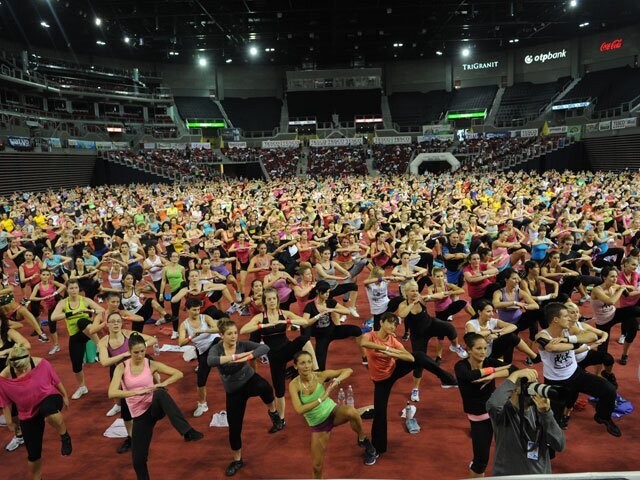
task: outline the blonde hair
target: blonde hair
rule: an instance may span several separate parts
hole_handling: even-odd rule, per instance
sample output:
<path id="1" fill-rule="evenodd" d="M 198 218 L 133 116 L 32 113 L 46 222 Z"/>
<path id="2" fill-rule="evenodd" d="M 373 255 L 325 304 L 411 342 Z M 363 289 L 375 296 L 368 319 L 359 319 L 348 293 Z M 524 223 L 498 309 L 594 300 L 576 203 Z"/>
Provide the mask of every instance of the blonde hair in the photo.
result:
<path id="1" fill-rule="evenodd" d="M 25 347 L 21 345 L 17 344 L 11 349 L 8 358 L 9 362 L 13 368 L 17 371 L 22 372 L 26 370 L 30 365 L 31 359 L 30 351 Z"/>
<path id="2" fill-rule="evenodd" d="M 376 278 L 383 277 L 384 275 L 384 269 L 380 267 L 375 267 L 371 270 L 370 274 L 370 278 Z"/>

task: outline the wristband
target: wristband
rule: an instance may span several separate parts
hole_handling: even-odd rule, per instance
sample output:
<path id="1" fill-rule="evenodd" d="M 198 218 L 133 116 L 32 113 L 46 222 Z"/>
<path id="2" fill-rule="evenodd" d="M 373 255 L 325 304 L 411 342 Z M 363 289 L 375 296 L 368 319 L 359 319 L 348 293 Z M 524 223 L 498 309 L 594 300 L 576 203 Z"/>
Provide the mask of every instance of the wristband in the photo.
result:
<path id="1" fill-rule="evenodd" d="M 567 338 L 569 342 L 570 343 L 574 343 L 574 344 L 578 342 L 578 339 L 576 335 L 569 335 Z"/>
<path id="2" fill-rule="evenodd" d="M 537 298 L 539 301 L 543 301 L 550 300 L 551 298 L 551 294 L 546 294 L 548 295 L 545 295 L 537 297 Z"/>
<path id="3" fill-rule="evenodd" d="M 320 398 L 317 399 L 319 406 L 321 404 L 323 400 Z"/>
<path id="4" fill-rule="evenodd" d="M 72 317 L 74 315 L 73 312 L 65 312 L 65 317 L 68 318 Z"/>
<path id="5" fill-rule="evenodd" d="M 234 354 L 231 355 L 232 361 L 235 361 L 236 359 L 236 355 Z"/>
<path id="6" fill-rule="evenodd" d="M 254 359 L 254 355 L 255 354 L 251 353 L 246 357 L 247 359 L 247 361 L 253 360 Z"/>
<path id="7" fill-rule="evenodd" d="M 495 368 L 493 367 L 487 367 L 481 369 L 482 376 L 486 376 L 494 373 L 495 372 Z"/>
<path id="8" fill-rule="evenodd" d="M 257 329 L 260 330 L 262 329 L 262 323 L 258 323 L 257 325 Z"/>
<path id="9" fill-rule="evenodd" d="M 386 346 L 385 351 L 389 351 L 389 346 Z"/>

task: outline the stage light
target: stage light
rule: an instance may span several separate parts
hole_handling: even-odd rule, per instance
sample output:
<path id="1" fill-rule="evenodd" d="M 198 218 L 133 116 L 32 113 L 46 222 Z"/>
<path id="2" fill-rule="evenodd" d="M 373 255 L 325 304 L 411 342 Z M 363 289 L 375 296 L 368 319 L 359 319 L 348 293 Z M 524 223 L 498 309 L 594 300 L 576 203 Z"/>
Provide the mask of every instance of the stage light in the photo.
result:
<path id="1" fill-rule="evenodd" d="M 207 59 L 203 57 L 200 57 L 198 61 L 199 66 L 204 67 L 206 67 L 208 63 Z"/>
<path id="2" fill-rule="evenodd" d="M 101 40 L 97 40 L 96 43 L 98 45 L 102 46 L 106 45 L 106 42 L 105 42 Z"/>
<path id="3" fill-rule="evenodd" d="M 130 42 L 130 37 L 126 36 L 125 36 L 123 40 L 125 42 L 123 43 L 129 44 Z"/>
<path id="4" fill-rule="evenodd" d="M 40 25 L 43 27 L 48 29 L 49 27 L 50 29 L 50 25 L 45 21 L 42 21 L 41 20 Z"/>
<path id="5" fill-rule="evenodd" d="M 467 48 L 463 48 L 465 49 L 462 49 L 461 53 L 463 57 L 468 57 L 470 54 L 470 50 Z"/>
<path id="6" fill-rule="evenodd" d="M 96 17 L 94 21 L 96 26 L 101 26 L 102 24 L 102 20 L 98 17 Z"/>
<path id="7" fill-rule="evenodd" d="M 576 0 L 572 0 L 569 2 L 569 6 L 572 8 L 573 8 L 577 7 L 578 1 Z"/>
<path id="8" fill-rule="evenodd" d="M 234 61 L 230 58 L 229 58 L 227 59 L 226 59 L 225 63 L 229 64 L 233 62 Z"/>
<path id="9" fill-rule="evenodd" d="M 258 52 L 258 49 L 254 46 L 253 46 L 249 48 L 249 52 L 251 56 L 257 56 Z"/>
<path id="10" fill-rule="evenodd" d="M 443 52 L 439 50 L 438 50 L 434 53 L 438 56 L 442 56 L 443 54 Z"/>

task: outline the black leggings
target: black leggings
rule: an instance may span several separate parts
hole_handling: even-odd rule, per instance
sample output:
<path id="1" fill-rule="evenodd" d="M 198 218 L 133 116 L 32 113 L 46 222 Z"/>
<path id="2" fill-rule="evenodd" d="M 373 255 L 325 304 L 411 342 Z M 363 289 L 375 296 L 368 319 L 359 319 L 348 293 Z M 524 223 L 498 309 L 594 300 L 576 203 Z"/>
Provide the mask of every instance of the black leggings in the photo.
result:
<path id="1" fill-rule="evenodd" d="M 394 370 L 387 379 L 379 381 L 374 381 L 374 408 L 375 414 L 372 425 L 371 436 L 371 440 L 378 453 L 383 455 L 387 450 L 387 414 L 388 402 L 391 390 L 396 381 L 413 371 L 416 363 L 420 363 L 423 367 L 428 369 L 428 362 L 434 363 L 422 352 L 412 352 L 416 362 L 409 362 L 397 359 Z"/>
<path id="2" fill-rule="evenodd" d="M 240 450 L 242 446 L 242 441 L 241 436 L 242 432 L 244 415 L 246 410 L 247 401 L 250 397 L 259 396 L 264 404 L 271 404 L 274 400 L 274 394 L 270 384 L 266 380 L 256 373 L 238 390 L 232 393 L 227 392 L 226 397 L 227 418 L 229 426 L 229 443 L 232 450 L 235 451 Z"/>
<path id="3" fill-rule="evenodd" d="M 149 480 L 149 473 L 147 465 L 149 450 L 155 424 L 166 415 L 175 429 L 183 436 L 192 428 L 168 392 L 162 388 L 154 390 L 151 404 L 147 410 L 141 415 L 133 419 L 132 439 L 131 448 L 133 466 L 138 480 Z"/>
<path id="4" fill-rule="evenodd" d="M 357 284 L 353 283 L 342 283 L 344 284 L 339 284 L 329 292 L 329 298 L 333 298 L 342 295 L 346 294 L 348 292 L 357 292 L 358 288 Z"/>
<path id="5" fill-rule="evenodd" d="M 502 335 L 492 342 L 492 351 L 490 355 L 491 358 L 500 359 L 501 357 L 506 365 L 512 363 L 513 355 L 513 351 L 520 342 L 521 340 L 519 336 L 515 333 L 510 333 L 508 334 Z"/>
<path id="6" fill-rule="evenodd" d="M 469 468 L 474 472 L 478 474 L 483 474 L 485 471 L 488 464 L 491 444 L 493 436 L 493 430 L 491 420 L 487 419 L 488 420 L 476 421 L 470 421 L 470 428 L 472 441 L 473 455 L 473 459 Z"/>
<path id="7" fill-rule="evenodd" d="M 538 328 L 540 321 L 544 321 L 544 314 L 542 310 L 538 309 L 539 310 L 532 310 L 523 312 L 517 322 L 517 332 L 529 330 L 529 338 L 533 343 L 538 332 Z"/>
<path id="8" fill-rule="evenodd" d="M 28 462 L 34 462 L 41 459 L 42 453 L 42 445 L 45 426 L 45 418 L 49 416 L 60 412 L 63 406 L 63 400 L 61 394 L 53 394 L 44 398 L 38 407 L 38 411 L 35 416 L 25 420 L 20 420 L 20 425 L 25 445 L 28 455 Z"/>
<path id="9" fill-rule="evenodd" d="M 577 398 L 577 393 L 584 393 L 600 399 L 596 405 L 596 416 L 601 419 L 606 420 L 610 419 L 615 406 L 616 392 L 616 387 L 602 377 L 591 374 L 579 367 L 568 379 L 556 381 L 545 378 L 545 383 L 551 385 L 558 385 L 564 387 L 567 391 L 567 398 Z M 564 408 L 568 405 L 568 401 L 553 401 L 552 399 L 551 404 L 556 420 L 559 421 L 564 414 Z"/>
<path id="10" fill-rule="evenodd" d="M 463 300 L 456 300 L 449 305 L 445 310 L 440 311 L 436 311 L 435 314 L 436 318 L 442 321 L 448 321 L 447 318 L 456 314 L 461 311 L 467 306 L 467 302 Z"/>
<path id="11" fill-rule="evenodd" d="M 143 321 L 135 322 L 131 322 L 131 330 L 142 334 L 144 328 L 145 322 L 152 317 L 153 313 L 153 308 L 152 304 L 153 300 L 152 298 L 147 298 L 144 302 L 142 307 L 136 312 L 131 312 L 143 318 Z"/>
<path id="12" fill-rule="evenodd" d="M 445 336 L 452 341 L 457 338 L 457 333 L 454 326 L 449 322 L 442 321 L 437 319 L 433 319 L 428 329 L 424 330 L 415 325 L 412 327 L 411 344 L 413 352 L 421 352 L 425 353 L 425 362 L 415 362 L 413 374 L 413 378 L 421 378 L 422 374 L 423 368 L 437 376 L 441 381 L 450 379 L 452 376 L 440 368 L 425 352 L 426 352 L 429 339 L 435 336 L 444 338 Z"/>
<path id="13" fill-rule="evenodd" d="M 277 349 L 270 350 L 268 354 L 269 364 L 272 379 L 273 387 L 276 397 L 281 398 L 285 396 L 285 371 L 287 363 L 293 359 L 293 355 L 302 349 L 303 346 L 309 341 L 309 337 L 301 335 L 293 340 L 287 342 Z"/>
<path id="14" fill-rule="evenodd" d="M 362 332 L 360 328 L 354 325 L 334 325 L 324 329 L 316 329 L 316 332 L 321 331 L 321 333 L 315 335 L 315 349 L 319 370 L 325 370 L 329 345 L 334 340 L 338 340 L 352 337 L 356 338 L 361 336 Z M 325 332 L 324 330 L 330 330 Z"/>
<path id="15" fill-rule="evenodd" d="M 90 320 L 82 318 L 77 323 L 77 328 L 80 330 L 75 334 L 70 336 L 68 342 L 69 354 L 72 366 L 72 370 L 74 373 L 78 373 L 82 372 L 86 345 L 89 339 L 82 331 L 92 324 Z"/>
<path id="16" fill-rule="evenodd" d="M 633 343 L 637 334 L 638 328 L 638 318 L 640 318 L 640 307 L 636 306 L 630 306 L 616 309 L 613 319 L 607 323 L 596 326 L 601 330 L 607 332 L 608 336 L 606 341 L 601 344 L 598 348 L 599 351 L 608 352 L 608 348 L 611 328 L 616 324 L 621 323 L 621 330 L 623 335 L 625 335 L 625 342 L 629 344 Z"/>
<path id="17" fill-rule="evenodd" d="M 197 352 L 198 367 L 197 376 L 197 387 L 201 388 L 206 386 L 208 378 L 211 368 L 208 364 L 207 361 L 209 350 L 212 346 L 219 342 L 219 336 L 203 354 Z"/>

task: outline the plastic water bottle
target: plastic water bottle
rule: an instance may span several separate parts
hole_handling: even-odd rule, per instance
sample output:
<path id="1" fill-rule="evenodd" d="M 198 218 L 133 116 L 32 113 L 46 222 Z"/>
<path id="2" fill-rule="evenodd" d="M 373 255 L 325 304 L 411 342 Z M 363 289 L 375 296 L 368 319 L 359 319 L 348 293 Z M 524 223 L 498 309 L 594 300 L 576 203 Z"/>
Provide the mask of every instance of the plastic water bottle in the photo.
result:
<path id="1" fill-rule="evenodd" d="M 19 272 L 16 271 L 14 274 L 14 282 L 16 286 L 21 284 Z"/>
<path id="2" fill-rule="evenodd" d="M 408 400 L 406 403 L 406 406 L 404 410 L 406 420 L 410 418 L 411 406 L 411 404 Z"/>
<path id="3" fill-rule="evenodd" d="M 346 405 L 353 407 L 354 407 L 355 403 L 355 401 L 352 387 L 349 385 L 347 390 L 346 401 Z"/>
<path id="4" fill-rule="evenodd" d="M 345 393 L 343 388 L 340 388 L 339 393 L 338 391 L 337 403 L 339 406 L 345 404 Z"/>
<path id="5" fill-rule="evenodd" d="M 155 356 L 159 356 L 160 354 L 160 345 L 159 347 L 157 336 L 154 336 L 155 341 L 156 341 L 154 345 L 153 346 L 153 355 Z"/>

